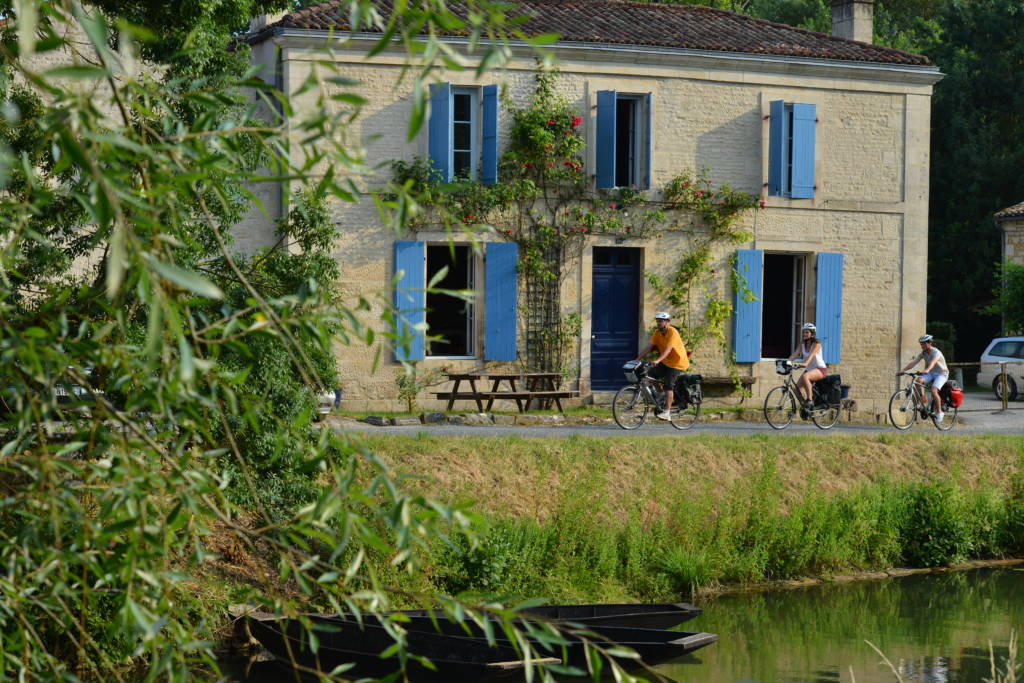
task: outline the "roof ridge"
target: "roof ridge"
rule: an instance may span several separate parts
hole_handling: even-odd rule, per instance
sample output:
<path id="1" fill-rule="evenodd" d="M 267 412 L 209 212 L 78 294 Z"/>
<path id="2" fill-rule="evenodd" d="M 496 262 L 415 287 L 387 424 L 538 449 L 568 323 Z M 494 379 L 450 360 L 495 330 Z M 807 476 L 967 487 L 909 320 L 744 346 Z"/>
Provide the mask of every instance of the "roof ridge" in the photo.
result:
<path id="1" fill-rule="evenodd" d="M 647 2 L 640 0 L 519 0 L 517 7 L 526 20 L 520 27 L 527 35 L 551 32 L 561 34 L 563 43 L 597 43 L 676 48 L 862 62 L 929 66 L 927 57 L 895 48 L 867 43 L 718 8 L 681 3 Z M 327 0 L 286 15 L 278 21 L 245 38 L 252 43 L 266 39 L 275 27 L 314 30 L 343 30 L 348 28 L 348 18 L 341 13 L 340 0 Z M 373 0 L 383 14 L 393 6 L 393 0 Z M 659 15 L 645 22 L 635 20 L 634 12 Z M 456 11 L 465 5 L 464 0 L 450 0 L 449 4 Z M 442 35 L 465 35 L 465 30 L 441 31 Z M 659 23 L 659 32 L 646 29 L 648 23 Z M 368 26 L 364 30 L 378 30 Z"/>

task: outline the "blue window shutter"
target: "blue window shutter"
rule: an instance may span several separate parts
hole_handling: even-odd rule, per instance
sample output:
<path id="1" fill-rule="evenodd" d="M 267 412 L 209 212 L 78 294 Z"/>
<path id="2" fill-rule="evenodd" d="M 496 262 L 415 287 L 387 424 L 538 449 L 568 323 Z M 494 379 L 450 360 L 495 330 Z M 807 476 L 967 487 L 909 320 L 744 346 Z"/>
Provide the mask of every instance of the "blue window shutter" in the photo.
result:
<path id="1" fill-rule="evenodd" d="M 615 187 L 616 146 L 616 109 L 617 91 L 597 91 L 597 128 L 596 151 L 596 187 L 600 189 L 609 189 Z"/>
<path id="2" fill-rule="evenodd" d="M 442 182 L 451 182 L 452 121 L 451 86 L 447 83 L 430 85 L 430 113 L 428 125 L 428 153 L 432 168 L 440 174 Z"/>
<path id="3" fill-rule="evenodd" d="M 498 172 L 497 168 L 498 152 L 498 89 L 496 85 L 487 85 L 482 87 L 482 154 L 480 180 L 483 185 L 492 185 L 497 183 Z"/>
<path id="4" fill-rule="evenodd" d="M 740 283 L 745 284 L 745 288 L 739 286 L 734 294 L 734 333 L 733 348 L 736 362 L 758 362 L 761 358 L 762 283 L 763 250 L 737 250 L 736 270 Z M 755 296 L 753 301 L 744 301 L 745 289 L 749 290 Z"/>
<path id="5" fill-rule="evenodd" d="M 643 178 L 640 189 L 648 189 L 651 187 L 652 149 L 652 123 L 653 119 L 652 106 L 652 94 L 648 93 L 644 95 L 643 102 L 645 113 L 644 144 L 644 149 L 643 151 L 645 163 Z"/>
<path id="6" fill-rule="evenodd" d="M 793 104 L 792 159 L 792 178 L 791 197 L 796 198 L 813 198 L 814 194 L 815 138 L 816 130 L 816 105 L 800 104 Z"/>
<path id="7" fill-rule="evenodd" d="M 829 364 L 840 363 L 841 357 L 842 285 L 843 281 L 844 255 L 840 253 L 830 253 L 820 252 L 817 257 L 816 312 L 817 337 L 821 340 L 824 352 L 824 361 Z"/>
<path id="8" fill-rule="evenodd" d="M 786 121 L 785 102 L 782 100 L 770 101 L 769 132 L 769 143 L 768 194 L 772 196 L 784 196 L 783 180 L 786 175 L 785 171 L 786 163 Z"/>
<path id="9" fill-rule="evenodd" d="M 394 246 L 394 271 L 399 280 L 395 283 L 394 302 L 396 321 L 396 333 L 400 337 L 407 333 L 412 335 L 407 349 L 396 345 L 393 356 L 395 360 L 413 361 L 424 360 L 424 334 L 411 328 L 425 322 L 425 243 L 420 241 L 395 241 Z"/>
<path id="10" fill-rule="evenodd" d="M 517 272 L 518 244 L 509 242 L 492 242 L 486 244 L 485 265 L 485 336 L 484 359 L 490 361 L 516 361 L 516 336 Z"/>

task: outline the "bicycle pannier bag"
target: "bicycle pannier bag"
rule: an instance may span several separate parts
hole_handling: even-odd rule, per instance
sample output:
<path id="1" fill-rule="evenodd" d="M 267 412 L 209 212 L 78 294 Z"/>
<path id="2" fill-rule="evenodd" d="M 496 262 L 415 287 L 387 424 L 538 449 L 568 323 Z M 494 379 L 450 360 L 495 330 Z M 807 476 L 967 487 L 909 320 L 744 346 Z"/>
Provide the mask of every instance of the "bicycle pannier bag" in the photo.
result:
<path id="1" fill-rule="evenodd" d="M 699 393 L 702 376 L 698 374 L 680 374 L 676 381 L 674 389 L 676 399 L 685 399 L 691 402 L 696 402 L 696 397 Z"/>
<path id="2" fill-rule="evenodd" d="M 948 380 L 941 390 L 944 395 L 943 397 L 947 402 L 954 407 L 960 407 L 963 400 L 963 395 L 962 390 L 958 383 L 954 380 Z"/>
<path id="3" fill-rule="evenodd" d="M 837 374 L 827 375 L 822 381 L 825 383 L 824 393 L 830 405 L 839 405 L 841 402 L 841 375 Z"/>

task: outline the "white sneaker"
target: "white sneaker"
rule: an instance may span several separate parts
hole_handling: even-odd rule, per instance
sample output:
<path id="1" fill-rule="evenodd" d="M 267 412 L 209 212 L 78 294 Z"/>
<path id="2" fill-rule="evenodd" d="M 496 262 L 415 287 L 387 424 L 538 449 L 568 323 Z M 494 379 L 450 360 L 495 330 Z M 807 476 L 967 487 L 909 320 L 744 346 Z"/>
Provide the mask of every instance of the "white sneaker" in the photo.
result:
<path id="1" fill-rule="evenodd" d="M 657 412 L 656 417 L 663 420 L 669 420 L 671 416 L 670 415 L 669 411 L 664 411 L 664 410 L 658 413 Z"/>
<path id="2" fill-rule="evenodd" d="M 939 411 L 941 412 L 936 413 L 935 416 L 935 421 L 941 423 L 944 419 L 944 412 Z"/>

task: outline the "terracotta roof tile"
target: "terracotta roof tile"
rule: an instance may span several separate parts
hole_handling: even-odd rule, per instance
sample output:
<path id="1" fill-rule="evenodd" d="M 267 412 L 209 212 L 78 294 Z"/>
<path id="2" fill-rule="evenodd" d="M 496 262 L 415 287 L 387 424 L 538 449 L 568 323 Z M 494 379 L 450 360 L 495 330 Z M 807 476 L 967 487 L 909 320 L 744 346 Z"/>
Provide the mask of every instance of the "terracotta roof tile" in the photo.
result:
<path id="1" fill-rule="evenodd" d="M 993 216 L 997 219 L 1003 219 L 1024 217 L 1024 201 L 999 211 Z"/>
<path id="2" fill-rule="evenodd" d="M 520 29 L 529 36 L 552 32 L 559 33 L 563 42 L 603 43 L 729 52 L 908 65 L 929 65 L 924 56 L 811 31 L 698 5 L 644 3 L 619 0 L 520 0 L 518 11 L 529 17 Z M 348 16 L 339 16 L 339 0 L 330 1 L 286 15 L 280 21 L 247 38 L 252 42 L 259 42 L 276 27 L 317 30 L 349 30 Z M 392 5 L 391 0 L 377 0 L 376 7 L 385 17 Z M 455 14 L 463 15 L 465 5 L 455 0 L 449 4 Z M 459 35 L 460 31 L 454 30 L 447 35 Z"/>

